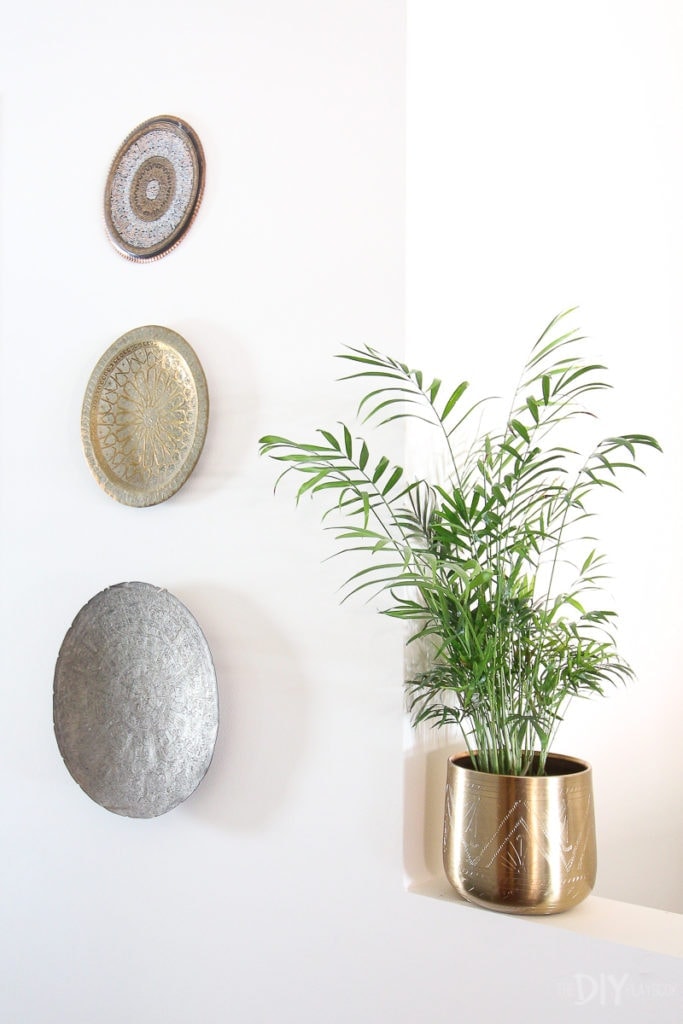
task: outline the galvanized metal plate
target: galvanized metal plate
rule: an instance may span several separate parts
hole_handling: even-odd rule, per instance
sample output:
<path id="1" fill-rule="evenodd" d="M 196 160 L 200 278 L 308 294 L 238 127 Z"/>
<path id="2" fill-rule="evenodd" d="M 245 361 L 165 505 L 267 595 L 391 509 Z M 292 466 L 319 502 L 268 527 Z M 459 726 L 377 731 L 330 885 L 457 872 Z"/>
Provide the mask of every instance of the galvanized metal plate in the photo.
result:
<path id="1" fill-rule="evenodd" d="M 139 507 L 154 505 L 167 499 L 185 483 L 195 466 L 204 444 L 208 422 L 209 401 L 206 379 L 200 363 L 192 348 L 179 334 L 165 327 L 147 325 L 135 329 L 118 338 L 102 355 L 91 375 L 84 398 L 81 420 L 81 435 L 85 455 L 92 472 L 107 494 L 125 504 Z"/>
<path id="2" fill-rule="evenodd" d="M 137 126 L 122 143 L 114 159 L 106 183 L 104 205 L 106 226 L 110 239 L 121 255 L 136 262 L 150 261 L 166 255 L 179 243 L 197 213 L 203 193 L 205 174 L 204 154 L 199 138 L 188 124 L 176 116 L 162 115 L 150 119 Z"/>
<path id="3" fill-rule="evenodd" d="M 55 669 L 53 703 L 55 736 L 68 771 L 89 797 L 113 813 L 136 818 L 151 818 L 165 813 L 184 801 L 198 786 L 210 766 L 218 729 L 218 697 L 215 672 L 208 644 L 196 620 L 174 595 L 147 583 L 133 582 L 117 584 L 97 594 L 80 610 L 62 643 Z"/>

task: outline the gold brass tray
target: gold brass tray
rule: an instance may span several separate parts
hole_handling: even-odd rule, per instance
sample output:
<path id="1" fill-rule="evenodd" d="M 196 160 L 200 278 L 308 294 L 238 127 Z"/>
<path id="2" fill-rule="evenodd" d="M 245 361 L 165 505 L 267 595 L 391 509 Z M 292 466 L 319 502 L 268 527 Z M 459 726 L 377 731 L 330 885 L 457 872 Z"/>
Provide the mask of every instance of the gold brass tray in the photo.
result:
<path id="1" fill-rule="evenodd" d="M 183 485 L 196 465 L 205 441 L 209 404 L 207 384 L 201 364 L 190 345 L 177 333 L 163 326 L 141 326 L 123 335 L 105 351 L 91 374 L 82 406 L 81 433 L 84 452 L 92 473 L 107 494 L 124 504 L 139 507 L 155 505 L 169 498 Z"/>
<path id="2" fill-rule="evenodd" d="M 106 227 L 113 245 L 125 258 L 138 262 L 159 259 L 175 248 L 189 227 L 197 212 L 202 198 L 205 178 L 205 160 L 200 140 L 188 124 L 176 116 L 162 115 L 150 119 L 137 126 L 122 143 L 114 159 L 106 183 L 104 205 Z"/>

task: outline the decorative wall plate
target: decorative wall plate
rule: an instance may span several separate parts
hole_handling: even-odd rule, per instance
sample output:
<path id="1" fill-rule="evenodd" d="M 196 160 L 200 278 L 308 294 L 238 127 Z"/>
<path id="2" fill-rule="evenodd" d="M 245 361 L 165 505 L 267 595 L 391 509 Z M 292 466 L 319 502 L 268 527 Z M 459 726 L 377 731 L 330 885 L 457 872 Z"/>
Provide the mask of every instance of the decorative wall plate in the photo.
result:
<path id="1" fill-rule="evenodd" d="M 208 644 L 198 624 L 184 605 L 169 592 L 146 583 L 118 583 L 96 595 L 80 610 L 62 643 L 55 668 L 53 701 L 55 737 L 68 771 L 89 797 L 111 812 L 137 818 L 150 818 L 165 813 L 186 799 L 198 786 L 210 766 L 218 729 L 218 698 L 215 672 Z"/>
<path id="2" fill-rule="evenodd" d="M 207 384 L 201 364 L 190 345 L 177 333 L 163 326 L 137 327 L 116 340 L 101 357 L 91 375 L 84 398 L 81 421 L 81 435 L 86 458 L 95 477 L 106 492 L 120 502 L 137 507 L 154 505 L 167 499 L 185 483 L 197 462 L 205 440 L 209 405 Z"/>
<path id="3" fill-rule="evenodd" d="M 161 115 L 143 122 L 124 140 L 115 157 L 107 179 L 104 204 L 106 225 L 111 241 L 123 257 L 140 262 L 157 259 L 167 254 L 178 244 L 197 212 L 202 198 L 205 176 L 205 164 L 202 146 L 196 134 L 188 124 L 175 116 Z"/>

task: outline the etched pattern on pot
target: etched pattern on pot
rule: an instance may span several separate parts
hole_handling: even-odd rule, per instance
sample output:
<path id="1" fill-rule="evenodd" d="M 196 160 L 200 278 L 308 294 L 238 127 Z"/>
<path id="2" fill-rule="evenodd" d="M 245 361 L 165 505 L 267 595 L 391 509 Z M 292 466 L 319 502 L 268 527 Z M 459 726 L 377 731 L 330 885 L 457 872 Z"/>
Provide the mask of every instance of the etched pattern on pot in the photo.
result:
<path id="1" fill-rule="evenodd" d="M 444 863 L 449 880 L 458 893 L 467 899 L 495 909 L 516 913 L 552 913 L 561 911 L 582 901 L 593 889 L 596 869 L 594 816 L 590 767 L 581 762 L 558 756 L 557 760 L 569 773 L 538 777 L 517 778 L 477 772 L 451 758 L 447 783 L 444 834 Z"/>

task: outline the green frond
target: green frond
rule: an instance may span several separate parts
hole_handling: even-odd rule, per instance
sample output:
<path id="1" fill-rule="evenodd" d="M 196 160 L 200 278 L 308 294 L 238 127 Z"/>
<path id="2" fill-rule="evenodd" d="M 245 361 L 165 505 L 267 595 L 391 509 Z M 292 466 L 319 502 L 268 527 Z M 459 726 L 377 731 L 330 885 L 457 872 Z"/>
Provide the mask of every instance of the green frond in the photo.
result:
<path id="1" fill-rule="evenodd" d="M 358 403 L 358 421 L 377 431 L 398 420 L 426 422 L 442 445 L 447 470 L 433 481 L 408 479 L 404 469 L 385 454 L 374 455 L 369 441 L 344 422 L 315 431 L 313 440 L 298 442 L 273 433 L 259 439 L 259 451 L 282 466 L 275 487 L 297 473 L 296 501 L 306 496 L 321 503 L 323 525 L 331 532 L 339 554 L 351 559 L 352 569 L 340 588 L 344 599 L 360 595 L 380 603 L 382 614 L 412 624 L 411 644 L 424 643 L 432 649 L 431 667 L 406 681 L 406 701 L 413 722 L 441 726 L 459 725 L 482 770 L 529 772 L 537 747 L 541 769 L 569 700 L 605 693 L 610 686 L 628 681 L 634 673 L 618 654 L 614 638 L 615 611 L 596 606 L 596 594 L 604 587 L 606 560 L 584 523 L 595 515 L 589 504 L 595 488 L 620 490 L 626 473 L 644 471 L 640 459 L 646 450 L 662 451 L 655 437 L 633 432 L 604 438 L 584 457 L 555 431 L 568 431 L 577 417 L 594 416 L 590 403 L 609 386 L 604 364 L 584 358 L 584 338 L 565 324 L 573 309 L 553 318 L 531 349 L 505 419 L 499 430 L 479 430 L 465 447 L 461 441 L 471 415 L 491 398 L 468 399 L 469 382 L 449 385 L 371 347 L 348 347 L 338 355 L 351 371 L 341 381 L 365 381 L 369 387 Z"/>

